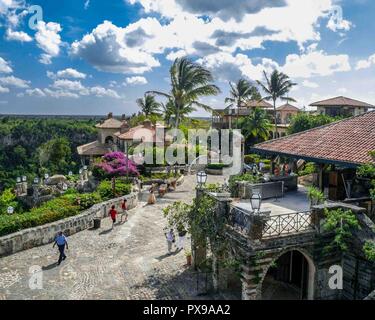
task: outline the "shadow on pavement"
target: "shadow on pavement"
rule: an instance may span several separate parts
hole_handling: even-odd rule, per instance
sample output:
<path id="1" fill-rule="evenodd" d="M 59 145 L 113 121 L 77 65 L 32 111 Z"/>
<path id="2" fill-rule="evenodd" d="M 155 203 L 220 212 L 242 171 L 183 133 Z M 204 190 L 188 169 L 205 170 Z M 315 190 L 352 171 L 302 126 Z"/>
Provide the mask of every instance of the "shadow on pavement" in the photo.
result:
<path id="1" fill-rule="evenodd" d="M 112 228 L 105 230 L 99 233 L 99 235 L 104 235 L 109 233 L 113 231 L 113 228 Z"/>
<path id="2" fill-rule="evenodd" d="M 44 271 L 45 271 L 53 269 L 58 266 L 57 262 L 55 262 L 49 265 L 45 266 L 42 267 L 43 272 Z"/>

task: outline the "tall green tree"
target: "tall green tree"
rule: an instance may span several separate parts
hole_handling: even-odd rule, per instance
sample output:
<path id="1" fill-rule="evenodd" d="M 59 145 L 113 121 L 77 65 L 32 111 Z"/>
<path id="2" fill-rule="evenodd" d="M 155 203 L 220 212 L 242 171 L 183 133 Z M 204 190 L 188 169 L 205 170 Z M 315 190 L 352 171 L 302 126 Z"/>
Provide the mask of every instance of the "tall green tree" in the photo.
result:
<path id="1" fill-rule="evenodd" d="M 65 173 L 69 169 L 71 156 L 71 147 L 69 141 L 65 138 L 55 138 L 42 145 L 38 149 L 38 155 L 39 163 L 42 168 L 46 169 L 52 173 Z"/>
<path id="2" fill-rule="evenodd" d="M 168 93 L 157 91 L 153 91 L 147 92 L 153 94 L 160 95 L 167 98 L 174 105 L 175 119 L 175 127 L 178 128 L 181 120 L 181 115 L 186 114 L 187 110 L 192 111 L 196 110 L 196 107 L 201 108 L 207 111 L 212 111 L 211 107 L 200 102 L 198 98 L 219 94 L 220 90 L 217 86 L 213 84 L 213 77 L 210 71 L 209 71 L 202 66 L 189 60 L 187 57 L 176 59 L 170 69 L 171 91 Z"/>
<path id="3" fill-rule="evenodd" d="M 245 137 L 247 146 L 250 145 L 268 140 L 270 137 L 270 133 L 272 129 L 272 125 L 265 110 L 259 108 L 255 108 L 244 120 L 240 122 L 240 126 Z"/>
<path id="4" fill-rule="evenodd" d="M 260 94 L 257 88 L 250 83 L 250 82 L 245 79 L 240 79 L 235 84 L 229 81 L 230 88 L 229 97 L 225 98 L 225 103 L 228 104 L 227 109 L 235 107 L 237 108 L 237 128 L 238 126 L 239 108 L 245 106 L 247 100 L 260 100 L 261 98 Z"/>
<path id="5" fill-rule="evenodd" d="M 147 117 L 151 115 L 155 115 L 159 114 L 161 105 L 155 99 L 154 95 L 150 94 L 145 94 L 143 98 L 140 98 L 136 100 L 137 105 L 139 106 L 143 114 Z"/>
<path id="6" fill-rule="evenodd" d="M 296 100 L 288 96 L 288 92 L 289 93 L 293 86 L 298 85 L 295 83 L 293 83 L 287 75 L 277 70 L 274 70 L 269 77 L 265 71 L 263 71 L 266 82 L 264 84 L 260 81 L 256 81 L 261 87 L 266 94 L 267 95 L 260 100 L 273 101 L 275 130 L 274 138 L 278 136 L 277 122 L 276 101 L 279 99 L 286 101 L 290 101 L 295 102 Z"/>

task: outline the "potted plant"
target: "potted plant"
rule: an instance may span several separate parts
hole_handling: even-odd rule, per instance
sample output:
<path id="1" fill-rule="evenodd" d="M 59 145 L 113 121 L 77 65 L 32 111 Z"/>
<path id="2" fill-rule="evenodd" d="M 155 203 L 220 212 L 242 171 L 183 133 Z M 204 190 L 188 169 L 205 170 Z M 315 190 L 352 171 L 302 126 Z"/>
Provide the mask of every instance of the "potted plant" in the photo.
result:
<path id="1" fill-rule="evenodd" d="M 186 260 L 187 262 L 187 266 L 191 266 L 192 264 L 192 254 L 190 250 L 186 250 L 188 251 L 185 251 Z"/>
<path id="2" fill-rule="evenodd" d="M 308 197 L 310 201 L 310 205 L 311 207 L 317 205 L 324 203 L 325 199 L 325 197 L 324 195 L 318 188 L 314 187 L 309 187 L 308 190 Z"/>

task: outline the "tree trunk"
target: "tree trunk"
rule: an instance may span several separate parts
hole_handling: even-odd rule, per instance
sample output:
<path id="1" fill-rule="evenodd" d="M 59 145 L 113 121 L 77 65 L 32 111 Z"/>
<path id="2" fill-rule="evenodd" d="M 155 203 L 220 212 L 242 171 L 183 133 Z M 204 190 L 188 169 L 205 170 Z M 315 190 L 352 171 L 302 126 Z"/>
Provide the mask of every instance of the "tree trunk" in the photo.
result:
<path id="1" fill-rule="evenodd" d="M 275 140 L 278 136 L 277 120 L 276 104 L 276 101 L 274 98 L 273 102 L 274 110 L 274 119 L 275 127 L 274 138 Z"/>

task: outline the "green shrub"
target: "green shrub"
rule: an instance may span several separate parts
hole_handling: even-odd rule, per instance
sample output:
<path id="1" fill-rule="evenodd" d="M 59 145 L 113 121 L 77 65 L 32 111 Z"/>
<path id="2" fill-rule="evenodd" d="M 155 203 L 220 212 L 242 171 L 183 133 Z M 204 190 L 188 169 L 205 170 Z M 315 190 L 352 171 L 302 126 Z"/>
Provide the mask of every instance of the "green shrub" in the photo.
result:
<path id="1" fill-rule="evenodd" d="M 252 183 L 259 183 L 260 181 L 260 177 L 256 176 L 252 175 L 254 174 L 246 173 L 248 174 L 236 175 L 230 177 L 228 182 L 230 191 L 233 196 L 237 196 L 238 194 L 238 187 L 237 182 L 244 181 Z"/>
<path id="2" fill-rule="evenodd" d="M 83 210 L 87 209 L 98 203 L 100 203 L 102 199 L 99 193 L 96 192 L 92 193 L 81 194 L 76 197 L 80 199 L 80 209 Z"/>
<path id="3" fill-rule="evenodd" d="M 229 165 L 228 164 L 220 163 L 212 163 L 207 165 L 207 169 L 217 170 L 221 170 L 221 169 L 229 167 Z"/>
<path id="4" fill-rule="evenodd" d="M 326 220 L 323 226 L 324 230 L 330 232 L 334 233 L 333 241 L 323 249 L 328 252 L 337 249 L 342 252 L 345 252 L 349 249 L 348 244 L 349 239 L 352 238 L 353 230 L 360 229 L 359 222 L 355 214 L 350 210 L 345 211 L 341 209 L 331 210 L 325 209 Z"/>
<path id="5" fill-rule="evenodd" d="M 375 243 L 370 241 L 366 241 L 366 242 L 363 247 L 363 251 L 365 255 L 366 259 L 372 262 L 375 262 Z"/>
<path id="6" fill-rule="evenodd" d="M 252 164 L 259 163 L 260 157 L 259 155 L 255 154 L 244 155 L 244 160 L 245 164 Z"/>
<path id="7" fill-rule="evenodd" d="M 112 186 L 112 181 L 108 180 L 103 180 L 99 185 L 97 189 L 98 194 L 100 195 L 101 199 L 105 200 L 109 200 L 117 197 L 127 195 L 131 193 L 132 188 L 131 184 L 127 183 L 121 180 L 116 180 L 115 187 L 115 194 L 114 194 Z"/>
<path id="8" fill-rule="evenodd" d="M 0 236 L 2 236 L 19 231 L 23 229 L 30 228 L 42 225 L 79 214 L 80 210 L 80 207 L 72 201 L 72 196 L 68 197 L 62 196 L 62 197 L 54 199 L 45 203 L 38 208 L 32 209 L 30 212 L 22 214 L 4 215 L 0 215 Z"/>
<path id="9" fill-rule="evenodd" d="M 311 203 L 311 205 L 318 205 L 323 203 L 325 199 L 323 192 L 321 192 L 318 188 L 314 187 L 308 187 L 307 191 L 308 191 L 307 195 Z"/>
<path id="10" fill-rule="evenodd" d="M 317 172 L 315 164 L 311 162 L 308 163 L 307 162 L 304 169 L 299 171 L 298 174 L 298 175 L 302 177 L 303 176 L 304 176 L 315 173 Z"/>
<path id="11" fill-rule="evenodd" d="M 365 164 L 361 166 L 357 169 L 357 175 L 361 177 L 366 178 L 375 179 L 375 165 L 371 164 Z"/>

